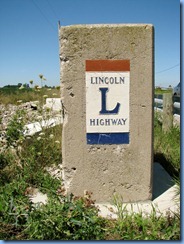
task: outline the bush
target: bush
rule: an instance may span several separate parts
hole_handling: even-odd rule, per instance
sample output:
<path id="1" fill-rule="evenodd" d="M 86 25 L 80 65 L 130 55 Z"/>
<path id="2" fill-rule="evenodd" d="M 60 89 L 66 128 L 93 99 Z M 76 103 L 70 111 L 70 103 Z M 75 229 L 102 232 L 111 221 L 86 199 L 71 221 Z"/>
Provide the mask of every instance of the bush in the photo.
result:
<path id="1" fill-rule="evenodd" d="M 34 135 L 28 139 L 27 138 L 22 146 L 22 153 L 21 151 L 23 161 L 29 160 L 30 164 L 33 164 L 34 171 L 40 168 L 41 167 L 42 169 L 47 166 L 50 166 L 54 164 L 57 165 L 62 162 L 61 145 L 61 136 L 62 132 L 61 125 L 57 125 L 56 127 L 43 129 L 41 132 Z"/>
<path id="2" fill-rule="evenodd" d="M 8 160 L 7 159 L 3 153 L 0 153 L 0 173 L 1 171 L 1 170 L 5 168 L 8 164 Z"/>

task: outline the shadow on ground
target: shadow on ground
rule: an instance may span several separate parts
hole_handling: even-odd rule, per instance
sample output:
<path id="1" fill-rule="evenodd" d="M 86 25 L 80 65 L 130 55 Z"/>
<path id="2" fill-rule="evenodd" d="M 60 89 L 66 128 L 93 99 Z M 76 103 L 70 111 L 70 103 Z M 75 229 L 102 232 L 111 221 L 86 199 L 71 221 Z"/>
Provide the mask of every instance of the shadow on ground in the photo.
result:
<path id="1" fill-rule="evenodd" d="M 156 199 L 158 197 L 166 191 L 175 184 L 173 179 L 169 174 L 162 166 L 160 163 L 155 162 L 153 165 L 153 195 L 152 200 Z"/>

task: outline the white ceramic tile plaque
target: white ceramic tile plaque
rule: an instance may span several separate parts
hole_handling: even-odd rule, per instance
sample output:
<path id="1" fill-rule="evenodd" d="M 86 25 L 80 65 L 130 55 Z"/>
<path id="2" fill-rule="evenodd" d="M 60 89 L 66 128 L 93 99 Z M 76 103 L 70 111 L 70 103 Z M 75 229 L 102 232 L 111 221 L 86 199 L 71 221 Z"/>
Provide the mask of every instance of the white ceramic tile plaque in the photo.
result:
<path id="1" fill-rule="evenodd" d="M 86 120 L 87 142 L 89 144 L 125 144 L 129 143 L 129 98 L 130 76 L 130 64 L 128 60 L 87 60 L 86 63 Z"/>

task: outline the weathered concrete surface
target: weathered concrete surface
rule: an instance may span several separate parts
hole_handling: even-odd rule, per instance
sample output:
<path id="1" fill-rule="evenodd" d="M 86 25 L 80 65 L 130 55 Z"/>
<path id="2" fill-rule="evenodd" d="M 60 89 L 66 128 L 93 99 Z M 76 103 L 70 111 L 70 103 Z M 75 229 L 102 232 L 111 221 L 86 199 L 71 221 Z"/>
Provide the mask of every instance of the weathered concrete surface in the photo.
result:
<path id="1" fill-rule="evenodd" d="M 168 216 L 169 213 L 172 216 L 176 214 L 180 214 L 180 194 L 177 194 L 178 190 L 178 186 L 176 185 L 171 177 L 159 163 L 153 163 L 153 180 L 154 184 L 153 191 L 153 197 L 152 201 L 141 202 L 133 203 L 123 203 L 121 208 L 118 209 L 114 202 L 106 204 L 95 204 L 99 209 L 99 215 L 103 217 L 110 218 L 118 218 L 118 214 L 120 214 L 121 210 L 125 214 L 142 213 L 142 216 L 148 216 L 154 214 L 157 216 Z M 118 203 L 121 204 L 121 202 Z"/>
<path id="2" fill-rule="evenodd" d="M 153 135 L 152 136 L 153 127 L 153 25 L 143 24 L 141 25 L 84 25 L 61 27 L 59 31 L 61 69 L 61 97 L 63 105 L 64 120 L 63 124 L 62 143 L 63 167 L 63 181 L 67 191 L 77 195 L 83 195 L 84 189 L 93 192 L 93 197 L 98 202 L 111 202 L 114 193 L 122 196 L 125 203 L 126 202 L 146 201 L 152 198 L 152 183 Z M 98 59 L 107 60 L 130 60 L 130 143 L 118 145 L 88 145 L 86 142 L 86 103 L 85 96 L 86 92 L 85 87 L 85 60 L 100 60 Z"/>

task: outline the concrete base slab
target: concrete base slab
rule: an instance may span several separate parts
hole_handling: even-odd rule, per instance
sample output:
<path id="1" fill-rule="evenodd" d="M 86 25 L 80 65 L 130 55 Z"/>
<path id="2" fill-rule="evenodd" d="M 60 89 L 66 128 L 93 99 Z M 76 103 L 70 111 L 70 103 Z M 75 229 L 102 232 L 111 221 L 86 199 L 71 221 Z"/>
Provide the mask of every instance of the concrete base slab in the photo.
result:
<path id="1" fill-rule="evenodd" d="M 154 211 L 157 216 L 164 215 L 166 215 L 169 211 L 171 215 L 179 211 L 180 205 L 180 196 L 176 196 L 177 188 L 169 174 L 168 174 L 162 166 L 158 163 L 154 163 L 153 182 L 153 199 L 154 200 L 145 202 L 127 203 L 122 203 L 122 205 L 121 206 L 119 201 L 117 206 L 113 205 L 115 204 L 104 203 L 96 204 L 96 205 L 99 209 L 99 215 L 106 218 L 112 218 L 116 219 L 119 215 L 124 213 L 125 214 L 142 213 L 143 217 L 152 214 Z"/>
<path id="2" fill-rule="evenodd" d="M 162 215 L 165 216 L 169 211 L 171 215 L 179 212 L 180 206 L 180 196 L 176 196 L 177 188 L 174 184 L 172 179 L 169 175 L 159 163 L 154 163 L 153 184 L 153 195 L 156 197 L 151 201 L 144 202 L 128 203 L 123 203 L 119 201 L 116 207 L 112 201 L 112 204 L 106 203 L 95 204 L 99 209 L 99 215 L 105 218 L 109 218 L 116 219 L 121 214 L 125 214 L 142 213 L 143 216 L 148 216 L 154 212 L 158 216 Z M 39 203 L 45 204 L 47 201 L 47 196 L 38 191 L 36 191 L 34 195 L 32 195 L 30 199 L 34 204 Z"/>

